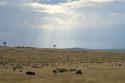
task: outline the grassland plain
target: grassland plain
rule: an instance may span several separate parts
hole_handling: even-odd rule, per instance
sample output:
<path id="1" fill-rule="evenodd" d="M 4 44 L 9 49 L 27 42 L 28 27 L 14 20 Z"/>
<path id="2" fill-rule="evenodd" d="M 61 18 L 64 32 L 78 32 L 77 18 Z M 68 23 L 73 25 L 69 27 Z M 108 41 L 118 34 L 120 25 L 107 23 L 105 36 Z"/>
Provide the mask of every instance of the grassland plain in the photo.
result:
<path id="1" fill-rule="evenodd" d="M 106 51 L 98 50 L 83 50 L 77 51 L 79 50 L 63 49 L 53 49 L 29 48 L 20 48 L 4 47 L 0 47 L 0 83 L 125 83 L 125 52 Z M 61 73 L 59 72 L 55 73 L 52 71 L 58 69 L 56 68 L 60 68 L 67 69 L 68 71 Z M 75 71 L 70 71 L 71 69 L 80 70 L 82 71 L 82 74 L 78 75 L 76 75 Z M 35 72 L 35 75 L 26 75 L 26 72 L 29 71 Z"/>

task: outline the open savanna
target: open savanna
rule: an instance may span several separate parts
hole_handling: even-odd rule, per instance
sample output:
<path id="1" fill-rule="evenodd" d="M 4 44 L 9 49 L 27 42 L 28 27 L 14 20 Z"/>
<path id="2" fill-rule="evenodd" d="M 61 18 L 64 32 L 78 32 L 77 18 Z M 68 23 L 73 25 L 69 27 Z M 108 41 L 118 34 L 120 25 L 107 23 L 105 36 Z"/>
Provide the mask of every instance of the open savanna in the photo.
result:
<path id="1" fill-rule="evenodd" d="M 20 47 L 16 48 L 8 47 L 0 47 L 0 83 L 125 83 L 125 52 L 96 50 L 83 50 L 65 49 L 50 49 L 32 48 L 28 48 Z M 68 70 L 68 71 L 61 73 L 53 73 L 53 69 L 54 70 L 58 68 L 63 68 Z M 72 69 L 81 70 L 83 74 L 79 74 L 77 76 L 75 71 L 69 71 Z M 35 72 L 35 75 L 26 75 L 26 72 L 29 71 Z"/>

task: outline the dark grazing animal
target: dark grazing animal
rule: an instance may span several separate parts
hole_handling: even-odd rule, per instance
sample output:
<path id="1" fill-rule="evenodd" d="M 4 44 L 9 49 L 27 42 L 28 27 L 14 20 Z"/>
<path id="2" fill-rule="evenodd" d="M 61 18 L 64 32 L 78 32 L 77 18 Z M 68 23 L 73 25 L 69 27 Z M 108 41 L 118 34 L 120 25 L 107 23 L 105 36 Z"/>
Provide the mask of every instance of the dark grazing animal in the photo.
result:
<path id="1" fill-rule="evenodd" d="M 68 72 L 68 70 L 64 68 L 57 68 L 56 70 L 61 73 L 66 72 Z"/>
<path id="2" fill-rule="evenodd" d="M 58 73 L 57 70 L 53 70 L 53 73 Z"/>
<path id="3" fill-rule="evenodd" d="M 29 71 L 28 72 L 27 70 L 26 75 L 34 75 L 35 77 L 35 72 Z"/>
<path id="4" fill-rule="evenodd" d="M 80 70 L 76 71 L 76 74 L 82 74 L 82 72 L 83 71 Z"/>

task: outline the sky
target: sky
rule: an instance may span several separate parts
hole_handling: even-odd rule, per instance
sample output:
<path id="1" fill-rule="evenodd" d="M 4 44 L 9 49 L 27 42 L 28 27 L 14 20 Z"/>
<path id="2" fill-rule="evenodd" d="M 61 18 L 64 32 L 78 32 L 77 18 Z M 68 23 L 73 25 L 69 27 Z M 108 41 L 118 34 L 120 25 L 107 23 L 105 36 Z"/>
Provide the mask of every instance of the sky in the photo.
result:
<path id="1" fill-rule="evenodd" d="M 54 44 L 57 45 L 57 48 L 79 48 L 100 49 L 124 49 L 125 47 L 125 0 L 0 0 L 0 45 L 2 45 L 4 41 L 6 41 L 8 46 L 27 46 L 34 47 L 47 48 L 51 48 Z"/>

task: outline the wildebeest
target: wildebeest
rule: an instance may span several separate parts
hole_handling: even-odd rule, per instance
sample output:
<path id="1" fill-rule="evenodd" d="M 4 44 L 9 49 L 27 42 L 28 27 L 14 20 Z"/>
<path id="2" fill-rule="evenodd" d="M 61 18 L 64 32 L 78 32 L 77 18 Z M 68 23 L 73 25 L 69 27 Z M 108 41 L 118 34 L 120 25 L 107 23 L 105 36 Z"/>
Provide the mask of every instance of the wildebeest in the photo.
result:
<path id="1" fill-rule="evenodd" d="M 56 70 L 61 73 L 66 72 L 68 72 L 68 70 L 64 68 L 57 68 Z"/>
<path id="2" fill-rule="evenodd" d="M 81 70 L 77 70 L 76 73 L 77 74 L 82 74 L 82 71 Z"/>
<path id="3" fill-rule="evenodd" d="M 29 71 L 28 72 L 27 70 L 26 75 L 35 75 L 35 72 Z"/>
<path id="4" fill-rule="evenodd" d="M 57 70 L 53 70 L 53 73 L 58 73 Z"/>

